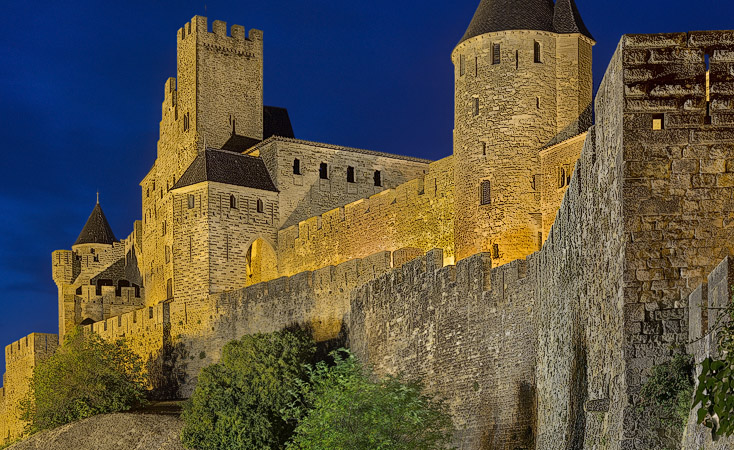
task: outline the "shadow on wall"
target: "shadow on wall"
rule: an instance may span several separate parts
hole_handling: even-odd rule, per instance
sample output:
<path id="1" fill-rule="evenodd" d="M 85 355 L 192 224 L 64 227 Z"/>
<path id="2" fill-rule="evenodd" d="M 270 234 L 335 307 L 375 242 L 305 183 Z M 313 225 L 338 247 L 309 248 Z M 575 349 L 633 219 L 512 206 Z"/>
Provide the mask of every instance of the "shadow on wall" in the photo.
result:
<path id="1" fill-rule="evenodd" d="M 586 415 L 584 407 L 587 397 L 587 355 L 586 344 L 582 333 L 577 325 L 574 341 L 573 348 L 574 357 L 572 361 L 570 386 L 571 390 L 570 410 L 568 426 L 569 426 L 569 450 L 584 449 L 584 439 L 586 427 Z"/>
<path id="2" fill-rule="evenodd" d="M 485 403 L 480 414 L 486 418 L 481 421 L 487 423 L 482 434 L 479 449 L 487 450 L 511 448 L 515 450 L 529 450 L 535 448 L 535 442 L 537 415 L 537 391 L 533 384 L 524 381 L 516 384 L 516 401 L 507 403 L 517 405 L 514 414 L 508 414 L 506 408 L 493 404 Z M 514 419 L 521 417 L 526 418 L 530 416 L 532 425 L 519 427 L 510 425 Z"/>
<path id="3" fill-rule="evenodd" d="M 172 343 L 170 332 L 170 324 L 167 324 L 164 329 L 163 346 L 153 354 L 150 354 L 146 365 L 149 378 L 150 391 L 149 396 L 151 400 L 176 400 L 182 398 L 180 391 L 180 387 L 186 383 L 187 379 L 186 369 L 189 353 L 183 342 Z"/>
<path id="4" fill-rule="evenodd" d="M 593 125 L 594 117 L 593 100 L 585 109 L 578 118 L 559 133 L 552 139 L 544 145 L 544 148 L 552 146 L 576 136 L 587 131 Z"/>

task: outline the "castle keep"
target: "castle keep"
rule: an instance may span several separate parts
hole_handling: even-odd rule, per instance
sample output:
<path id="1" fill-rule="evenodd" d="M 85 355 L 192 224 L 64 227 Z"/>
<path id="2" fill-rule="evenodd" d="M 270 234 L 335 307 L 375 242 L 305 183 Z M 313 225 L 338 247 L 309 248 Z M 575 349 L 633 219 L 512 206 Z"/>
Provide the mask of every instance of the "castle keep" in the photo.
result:
<path id="1" fill-rule="evenodd" d="M 296 139 L 287 109 L 263 105 L 263 32 L 196 17 L 177 31 L 177 76 L 165 82 L 156 162 L 141 182 L 142 216 L 125 239 L 116 238 L 98 202 L 72 248 L 53 252 L 53 278 L 58 287 L 59 335 L 32 334 L 5 347 L 7 369 L 0 395 L 0 443 L 23 434 L 17 408 L 35 364 L 52 354 L 67 331 L 80 324 L 108 339 L 123 337 L 148 363 L 154 391 L 172 397 L 191 395 L 200 368 L 217 361 L 223 344 L 244 334 L 274 331 L 295 324 L 309 327 L 320 342 L 343 342 L 381 374 L 402 372 L 425 380 L 426 386 L 446 399 L 457 429 L 456 444 L 461 449 L 573 448 L 648 449 L 658 443 L 655 428 L 637 409 L 640 388 L 653 365 L 666 361 L 688 343 L 702 336 L 715 319 L 705 307 L 726 305 L 732 297 L 734 234 L 734 30 L 623 36 L 594 99 L 591 64 L 594 40 L 572 0 L 483 0 L 451 56 L 455 71 L 454 154 L 435 161 Z M 685 448 L 724 448 L 732 442 L 712 443 L 692 417 L 685 434 Z M 715 351 L 713 337 L 687 345 L 698 361 Z"/>

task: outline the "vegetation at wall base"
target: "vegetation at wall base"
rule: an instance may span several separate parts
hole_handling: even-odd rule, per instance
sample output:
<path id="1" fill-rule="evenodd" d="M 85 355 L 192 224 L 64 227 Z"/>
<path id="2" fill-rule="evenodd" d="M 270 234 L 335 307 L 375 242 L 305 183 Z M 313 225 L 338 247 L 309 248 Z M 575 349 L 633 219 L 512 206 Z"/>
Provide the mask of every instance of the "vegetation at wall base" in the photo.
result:
<path id="1" fill-rule="evenodd" d="M 449 448 L 454 429 L 444 404 L 435 397 L 423 392 L 421 383 L 405 381 L 399 377 L 388 377 L 382 380 L 374 380 L 370 373 L 346 349 L 330 353 L 335 363 L 320 362 L 310 369 L 308 381 L 301 382 L 296 400 L 285 414 L 299 421 L 292 440 L 286 448 L 293 450 L 346 449 L 355 450 L 428 450 Z"/>
<path id="2" fill-rule="evenodd" d="M 145 404 L 146 380 L 142 359 L 128 348 L 123 339 L 112 342 L 106 341 L 94 332 L 83 332 L 81 328 L 77 327 L 66 334 L 63 344 L 55 354 L 38 364 L 34 369 L 27 398 L 21 404 L 21 417 L 30 423 L 26 431 L 32 433 L 52 428 L 99 414 L 124 411 Z"/>
<path id="3" fill-rule="evenodd" d="M 182 441 L 187 448 L 232 450 L 267 449 L 282 449 L 295 427 L 295 423 L 286 420 L 280 412 L 291 400 L 293 391 L 306 374 L 305 367 L 315 353 L 315 343 L 306 332 L 285 330 L 276 333 L 247 335 L 238 340 L 227 343 L 223 349 L 221 361 L 201 370 L 193 397 L 184 405 Z"/>
<path id="4" fill-rule="evenodd" d="M 722 312 L 721 317 L 728 317 L 729 321 L 722 323 L 720 319 L 712 329 L 718 332 L 719 339 L 718 348 L 722 359 L 706 358 L 701 365 L 701 373 L 698 378 L 698 384 L 693 403 L 694 407 L 700 405 L 697 410 L 698 423 L 702 424 L 711 429 L 713 441 L 723 436 L 731 436 L 734 432 L 734 304 Z"/>

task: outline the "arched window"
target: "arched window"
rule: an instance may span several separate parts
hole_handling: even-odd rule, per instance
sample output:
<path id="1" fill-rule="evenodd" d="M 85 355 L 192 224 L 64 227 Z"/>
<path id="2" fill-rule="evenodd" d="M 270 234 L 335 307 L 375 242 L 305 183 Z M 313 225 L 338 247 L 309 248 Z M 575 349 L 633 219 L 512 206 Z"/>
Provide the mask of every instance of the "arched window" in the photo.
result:
<path id="1" fill-rule="evenodd" d="M 349 166 L 347 169 L 347 182 L 350 183 L 354 183 L 355 181 L 355 171 L 354 167 Z"/>
<path id="2" fill-rule="evenodd" d="M 297 175 L 301 175 L 300 160 L 296 158 L 293 162 L 293 174 Z"/>
<path id="3" fill-rule="evenodd" d="M 230 208 L 233 209 L 237 209 L 237 200 L 235 196 L 234 195 L 230 195 Z"/>
<path id="4" fill-rule="evenodd" d="M 374 186 L 382 186 L 381 173 L 379 170 L 375 170 L 374 175 Z"/>
<path id="5" fill-rule="evenodd" d="M 263 213 L 264 211 L 264 204 L 262 200 L 258 198 L 257 203 L 257 212 L 259 213 Z"/>

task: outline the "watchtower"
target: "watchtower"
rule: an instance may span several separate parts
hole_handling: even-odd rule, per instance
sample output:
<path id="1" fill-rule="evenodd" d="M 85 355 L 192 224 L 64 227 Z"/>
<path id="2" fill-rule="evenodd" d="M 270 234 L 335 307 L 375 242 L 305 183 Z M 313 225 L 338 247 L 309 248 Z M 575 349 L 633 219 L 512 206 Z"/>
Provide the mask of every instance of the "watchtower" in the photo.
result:
<path id="1" fill-rule="evenodd" d="M 457 260 L 479 252 L 491 252 L 494 266 L 525 257 L 542 246 L 542 220 L 540 206 L 540 150 L 549 145 L 577 135 L 590 126 L 593 83 L 591 65 L 593 40 L 572 0 L 497 0 L 482 0 L 465 34 L 452 53 L 452 61 L 455 67 L 455 117 L 454 144 L 456 188 L 455 244 Z"/>

